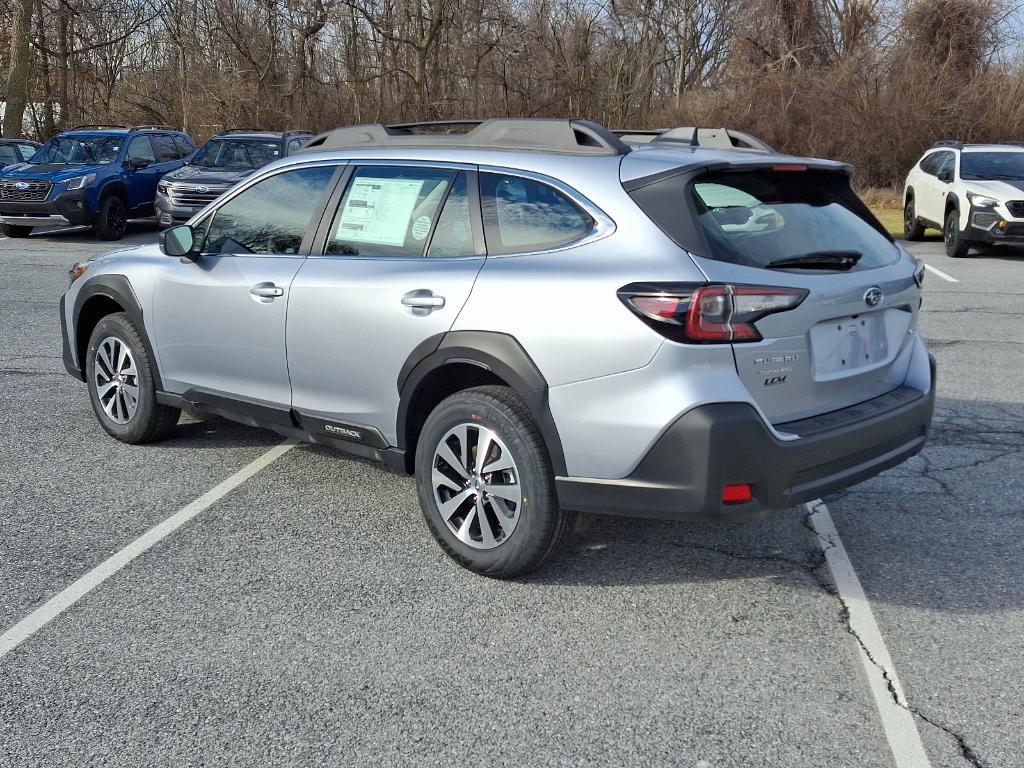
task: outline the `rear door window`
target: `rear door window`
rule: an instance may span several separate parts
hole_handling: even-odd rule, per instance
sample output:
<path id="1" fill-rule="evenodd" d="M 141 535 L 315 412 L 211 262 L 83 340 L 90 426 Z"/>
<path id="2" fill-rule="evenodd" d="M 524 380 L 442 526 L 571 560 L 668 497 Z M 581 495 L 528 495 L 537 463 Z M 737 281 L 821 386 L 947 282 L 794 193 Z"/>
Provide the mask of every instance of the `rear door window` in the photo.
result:
<path id="1" fill-rule="evenodd" d="M 594 231 L 596 224 L 593 218 L 557 189 L 547 184 L 517 176 L 488 173 L 480 173 L 480 182 L 486 244 L 488 254 L 507 254 L 545 251 L 569 245 L 586 237 Z"/>
<path id="2" fill-rule="evenodd" d="M 415 167 L 365 166 L 355 170 L 334 219 L 325 250 L 326 254 L 378 257 L 416 257 L 423 256 L 438 213 L 457 175 L 453 170 Z"/>
<path id="3" fill-rule="evenodd" d="M 426 253 L 427 257 L 455 257 L 476 255 L 473 235 L 467 176 L 464 172 L 460 172 L 454 182 L 439 216 Z"/>
<path id="4" fill-rule="evenodd" d="M 127 154 L 128 161 L 139 159 L 154 163 L 156 158 L 149 136 L 139 136 L 132 139 L 129 144 Z"/>
<path id="5" fill-rule="evenodd" d="M 173 162 L 180 159 L 178 151 L 171 136 L 167 135 L 156 135 L 151 137 L 156 158 L 157 163 Z"/>
<path id="6" fill-rule="evenodd" d="M 187 139 L 183 136 L 175 135 L 173 139 L 180 158 L 184 158 L 195 152 L 195 146 Z"/>

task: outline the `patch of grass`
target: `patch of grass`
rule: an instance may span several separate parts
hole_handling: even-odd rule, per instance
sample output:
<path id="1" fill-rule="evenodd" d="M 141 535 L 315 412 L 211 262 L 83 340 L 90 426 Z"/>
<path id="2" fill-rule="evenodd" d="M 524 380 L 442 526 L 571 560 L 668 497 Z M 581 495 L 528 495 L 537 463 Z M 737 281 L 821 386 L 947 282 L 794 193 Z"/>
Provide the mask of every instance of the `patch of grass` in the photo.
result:
<path id="1" fill-rule="evenodd" d="M 902 239 L 903 235 L 903 227 L 902 196 L 900 190 L 884 188 L 870 188 L 859 191 L 860 198 L 864 201 L 890 234 L 895 238 Z"/>

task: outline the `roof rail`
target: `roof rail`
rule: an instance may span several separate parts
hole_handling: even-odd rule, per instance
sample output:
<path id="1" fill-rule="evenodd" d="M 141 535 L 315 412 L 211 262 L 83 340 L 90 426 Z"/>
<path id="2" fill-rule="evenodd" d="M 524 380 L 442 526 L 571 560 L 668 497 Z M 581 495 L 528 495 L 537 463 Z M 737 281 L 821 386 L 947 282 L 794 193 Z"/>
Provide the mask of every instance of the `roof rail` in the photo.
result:
<path id="1" fill-rule="evenodd" d="M 750 134 L 729 128 L 702 128 L 694 126 L 672 128 L 664 131 L 660 131 L 652 138 L 648 140 L 652 143 L 668 142 L 677 143 L 684 143 L 692 147 L 727 149 L 744 149 L 765 152 L 775 152 L 773 148 L 765 142 Z"/>
<path id="2" fill-rule="evenodd" d="M 275 133 L 275 131 L 271 131 L 266 129 L 246 127 L 239 127 L 235 128 L 232 128 L 221 130 L 214 135 L 218 136 L 236 133 Z"/>
<path id="3" fill-rule="evenodd" d="M 619 155 L 628 153 L 631 149 L 606 128 L 590 121 L 570 119 L 532 118 L 496 118 L 483 120 L 435 121 L 392 125 L 370 124 L 339 128 L 316 136 L 301 151 L 374 147 L 468 147 L 505 150 L 527 150 L 584 155 Z M 472 126 L 471 130 L 462 132 L 451 130 L 457 126 Z M 427 133 L 415 133 L 425 129 L 435 129 Z"/>
<path id="4" fill-rule="evenodd" d="M 958 149 L 962 149 L 964 145 L 962 141 L 949 139 L 935 141 L 932 147 L 948 147 Z"/>
<path id="5" fill-rule="evenodd" d="M 122 129 L 127 129 L 127 126 L 118 124 L 86 124 L 84 125 L 79 125 L 65 130 L 65 132 L 84 130 Z"/>
<path id="6" fill-rule="evenodd" d="M 130 131 L 147 130 L 177 130 L 171 126 L 162 124 L 141 124 L 133 126 L 129 129 Z"/>

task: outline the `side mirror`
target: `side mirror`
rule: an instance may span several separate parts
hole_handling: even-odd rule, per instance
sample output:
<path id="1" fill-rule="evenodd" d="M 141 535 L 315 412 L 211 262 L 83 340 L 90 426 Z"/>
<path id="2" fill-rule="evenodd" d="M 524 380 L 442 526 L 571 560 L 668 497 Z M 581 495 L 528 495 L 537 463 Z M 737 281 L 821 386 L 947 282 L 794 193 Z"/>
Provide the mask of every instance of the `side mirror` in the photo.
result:
<path id="1" fill-rule="evenodd" d="M 131 158 L 128 162 L 128 166 L 130 170 L 134 171 L 142 169 L 147 167 L 151 164 L 149 161 L 142 158 Z"/>
<path id="2" fill-rule="evenodd" d="M 161 250 L 164 254 L 172 257 L 193 258 L 197 255 L 195 233 L 190 225 L 182 224 L 162 231 L 159 236 L 159 242 Z"/>

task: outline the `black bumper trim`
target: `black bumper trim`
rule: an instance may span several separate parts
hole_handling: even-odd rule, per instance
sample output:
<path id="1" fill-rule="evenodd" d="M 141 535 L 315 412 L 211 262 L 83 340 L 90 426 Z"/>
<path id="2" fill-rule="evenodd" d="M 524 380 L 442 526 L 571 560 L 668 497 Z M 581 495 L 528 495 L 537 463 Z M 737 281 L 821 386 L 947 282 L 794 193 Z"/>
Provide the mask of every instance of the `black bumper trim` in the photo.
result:
<path id="1" fill-rule="evenodd" d="M 78 379 L 84 381 L 84 375 L 82 370 L 75 362 L 71 347 L 70 340 L 68 336 L 66 320 L 66 296 L 62 295 L 59 302 L 59 313 L 61 330 L 62 346 L 62 356 L 64 367 L 69 374 Z"/>
<path id="2" fill-rule="evenodd" d="M 834 413 L 835 426 L 816 429 L 793 441 L 777 440 L 751 405 L 740 403 L 711 404 L 692 409 L 677 420 L 652 447 L 629 478 L 619 479 L 556 477 L 559 504 L 567 509 L 660 519 L 735 520 L 792 506 L 853 485 L 899 464 L 920 452 L 925 444 L 934 408 L 935 380 L 933 360 L 932 390 L 910 399 L 906 393 L 882 395 L 884 408 L 874 409 L 869 401 L 845 410 L 856 410 L 861 416 L 853 420 Z M 721 501 L 722 486 L 734 483 L 751 483 L 753 499 L 749 502 L 724 505 Z"/>
<path id="3" fill-rule="evenodd" d="M 22 216 L 35 216 L 39 217 L 54 216 L 62 216 L 72 225 L 89 225 L 96 219 L 96 213 L 88 209 L 84 190 L 76 190 L 68 192 L 64 192 L 49 200 L 32 202 L 14 201 L 1 201 L 0 206 L 0 215 L 5 215 L 13 217 Z"/>

